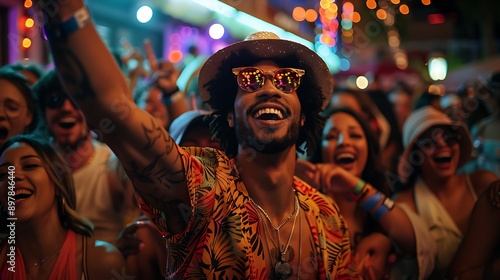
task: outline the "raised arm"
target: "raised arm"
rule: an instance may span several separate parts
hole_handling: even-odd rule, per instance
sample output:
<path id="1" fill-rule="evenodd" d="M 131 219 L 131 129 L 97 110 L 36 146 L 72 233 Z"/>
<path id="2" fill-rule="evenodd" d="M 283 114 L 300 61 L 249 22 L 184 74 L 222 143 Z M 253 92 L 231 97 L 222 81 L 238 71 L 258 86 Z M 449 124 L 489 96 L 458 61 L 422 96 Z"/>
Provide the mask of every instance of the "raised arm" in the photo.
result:
<path id="1" fill-rule="evenodd" d="M 61 36 L 57 35 L 58 27 L 76 14 L 82 12 L 83 2 L 79 0 L 68 0 L 54 8 L 54 1 L 40 0 L 37 4 L 45 19 L 45 28 L 58 73 L 62 79 L 68 92 L 82 110 L 90 126 L 112 149 L 121 161 L 137 191 L 145 200 L 149 204 L 161 210 L 168 209 L 167 205 L 171 206 L 177 203 L 185 203 L 189 205 L 189 198 L 185 182 L 184 171 L 178 148 L 165 130 L 155 119 L 135 105 L 129 94 L 125 80 L 113 57 L 105 46 L 92 23 L 84 20 L 80 20 L 82 27 Z"/>

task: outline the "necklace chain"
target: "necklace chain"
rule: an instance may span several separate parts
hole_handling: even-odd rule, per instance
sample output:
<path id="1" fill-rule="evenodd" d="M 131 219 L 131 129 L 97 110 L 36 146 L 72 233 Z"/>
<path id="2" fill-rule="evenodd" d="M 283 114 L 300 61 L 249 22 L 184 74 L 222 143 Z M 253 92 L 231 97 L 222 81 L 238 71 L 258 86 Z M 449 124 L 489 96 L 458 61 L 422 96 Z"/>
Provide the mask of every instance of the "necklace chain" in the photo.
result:
<path id="1" fill-rule="evenodd" d="M 31 266 L 32 268 L 37 267 L 39 267 L 44 264 L 47 260 L 51 259 L 55 256 L 59 255 L 60 251 L 61 253 L 62 248 L 59 248 L 59 249 L 55 251 L 48 256 L 44 258 L 38 262 L 36 262 L 32 265 Z"/>
<path id="2" fill-rule="evenodd" d="M 264 233 L 268 251 L 270 256 L 271 264 L 272 267 L 275 267 L 281 264 L 285 264 L 289 267 L 288 263 L 285 259 L 286 253 L 291 243 L 292 237 L 295 229 L 297 218 L 300 214 L 300 209 L 298 199 L 296 195 L 294 197 L 294 211 L 285 220 L 282 224 L 277 227 L 274 226 L 268 214 L 256 203 L 250 198 L 251 203 L 259 209 L 258 215 L 260 220 L 262 218 L 261 214 L 265 216 L 271 225 L 277 233 L 278 237 L 278 243 L 277 245 L 268 230 L 265 221 L 263 221 L 263 225 Z M 283 252 L 281 249 L 280 230 L 283 225 L 294 215 L 294 219 L 292 227 L 287 243 L 283 249 Z M 277 263 L 273 265 L 272 262 L 272 256 L 271 251 L 269 247 L 269 243 L 267 239 L 268 235 L 271 240 L 273 244 L 277 247 L 279 254 Z M 299 279 L 300 269 L 300 262 L 302 247 L 302 217 L 300 217 L 299 234 L 299 260 L 297 274 L 297 279 Z M 283 275 L 277 275 L 282 279 Z M 278 273 L 277 271 L 274 272 Z"/>
<path id="3" fill-rule="evenodd" d="M 271 220 L 269 216 L 263 208 L 259 205 L 250 197 L 250 200 L 254 205 L 256 207 L 261 211 L 270 223 L 273 228 L 277 231 L 279 231 L 291 218 L 296 212 L 298 208 L 298 203 L 296 195 L 295 196 L 295 200 L 294 211 L 277 227 L 275 227 Z"/>

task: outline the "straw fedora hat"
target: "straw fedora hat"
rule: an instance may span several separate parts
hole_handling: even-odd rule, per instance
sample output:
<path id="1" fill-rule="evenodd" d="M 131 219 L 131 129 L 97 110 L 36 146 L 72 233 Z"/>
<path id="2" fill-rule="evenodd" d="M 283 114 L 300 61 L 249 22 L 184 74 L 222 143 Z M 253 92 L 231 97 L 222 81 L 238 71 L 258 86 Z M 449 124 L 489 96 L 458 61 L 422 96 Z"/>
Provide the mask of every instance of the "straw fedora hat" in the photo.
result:
<path id="1" fill-rule="evenodd" d="M 329 101 L 333 91 L 333 76 L 322 58 L 315 52 L 304 45 L 299 43 L 287 40 L 280 39 L 275 33 L 262 31 L 251 34 L 244 40 L 230 45 L 220 50 L 207 59 L 200 71 L 198 83 L 201 98 L 215 109 L 217 110 L 221 108 L 214 108 L 213 104 L 214 99 L 228 99 L 228 92 L 230 92 L 228 84 L 233 79 L 236 86 L 236 79 L 232 73 L 232 68 L 249 66 L 259 61 L 265 60 L 269 60 L 273 61 L 282 67 L 298 68 L 305 70 L 305 74 L 302 78 L 301 86 L 298 91 L 304 92 L 301 90 L 302 85 L 312 88 L 315 87 L 320 90 L 310 90 L 306 92 L 312 98 L 317 98 L 320 109 L 324 110 Z"/>
<path id="2" fill-rule="evenodd" d="M 460 157 L 458 167 L 459 167 L 466 163 L 470 158 L 473 146 L 470 134 L 466 126 L 461 122 L 452 121 L 447 115 L 431 106 L 426 106 L 414 111 L 406 120 L 403 127 L 403 145 L 405 148 L 399 160 L 398 167 L 398 173 L 400 180 L 405 184 L 417 165 L 411 157 L 411 153 L 416 142 L 424 133 L 430 129 L 437 127 L 449 127 L 459 135 Z"/>

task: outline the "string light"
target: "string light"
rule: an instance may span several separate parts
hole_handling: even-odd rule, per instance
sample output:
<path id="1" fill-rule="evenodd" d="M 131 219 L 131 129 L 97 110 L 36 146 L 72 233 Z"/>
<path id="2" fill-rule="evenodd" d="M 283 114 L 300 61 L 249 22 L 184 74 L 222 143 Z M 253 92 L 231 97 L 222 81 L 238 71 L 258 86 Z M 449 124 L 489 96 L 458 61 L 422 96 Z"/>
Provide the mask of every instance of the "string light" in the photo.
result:
<path id="1" fill-rule="evenodd" d="M 30 39 L 28 38 L 24 38 L 22 41 L 22 46 L 27 49 L 28 48 L 30 48 L 32 43 Z"/>
<path id="2" fill-rule="evenodd" d="M 29 8 L 31 8 L 33 3 L 32 2 L 31 0 L 26 0 L 24 3 L 24 7 L 28 9 Z"/>

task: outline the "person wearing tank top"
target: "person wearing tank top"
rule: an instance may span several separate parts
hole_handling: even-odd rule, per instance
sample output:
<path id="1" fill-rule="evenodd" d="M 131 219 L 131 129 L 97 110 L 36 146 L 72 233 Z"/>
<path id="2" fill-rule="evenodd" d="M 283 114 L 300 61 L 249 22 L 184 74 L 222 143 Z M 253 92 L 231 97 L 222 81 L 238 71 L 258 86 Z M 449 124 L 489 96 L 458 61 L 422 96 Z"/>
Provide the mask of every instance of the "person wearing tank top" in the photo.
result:
<path id="1" fill-rule="evenodd" d="M 469 224 L 469 218 L 478 196 L 497 178 L 495 174 L 489 171 L 478 171 L 468 174 L 458 174 L 457 171 L 470 157 L 472 149 L 472 141 L 467 128 L 462 122 L 455 122 L 448 118 L 444 113 L 428 106 L 415 110 L 404 123 L 403 138 L 405 149 L 399 161 L 398 172 L 400 180 L 404 183 L 397 193 L 396 201 L 406 205 L 407 211 L 415 212 L 423 221 L 436 245 L 437 249 L 434 268 L 428 279 L 445 279 L 446 271 L 458 247 Z M 417 247 L 419 242 L 417 237 Z"/>
<path id="2" fill-rule="evenodd" d="M 40 109 L 44 117 L 45 127 L 42 132 L 51 136 L 52 144 L 56 150 L 66 161 L 72 171 L 75 184 L 77 204 L 76 211 L 94 224 L 94 232 L 97 239 L 106 241 L 112 244 L 116 244 L 116 240 L 123 227 L 135 217 L 139 215 L 138 207 L 135 202 L 133 189 L 131 184 L 116 157 L 106 145 L 94 139 L 82 113 L 66 95 L 55 71 L 51 70 L 42 77 L 33 89 L 38 98 Z"/>
<path id="3" fill-rule="evenodd" d="M 123 256 L 113 245 L 93 238 L 92 224 L 75 211 L 76 198 L 71 172 L 49 143 L 40 140 L 35 135 L 17 135 L 0 146 L 0 280 L 19 280 L 32 279 L 43 280 L 111 279 L 119 275 L 125 276 L 129 273 Z"/>

